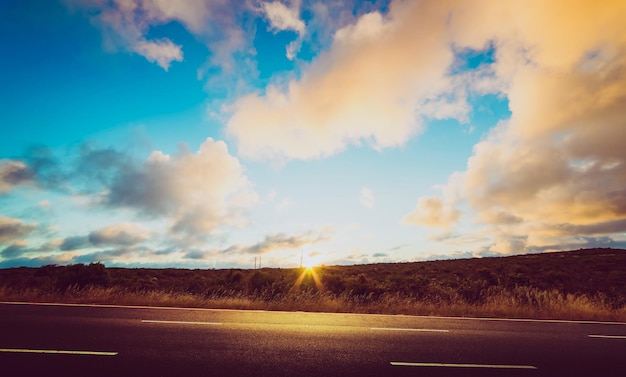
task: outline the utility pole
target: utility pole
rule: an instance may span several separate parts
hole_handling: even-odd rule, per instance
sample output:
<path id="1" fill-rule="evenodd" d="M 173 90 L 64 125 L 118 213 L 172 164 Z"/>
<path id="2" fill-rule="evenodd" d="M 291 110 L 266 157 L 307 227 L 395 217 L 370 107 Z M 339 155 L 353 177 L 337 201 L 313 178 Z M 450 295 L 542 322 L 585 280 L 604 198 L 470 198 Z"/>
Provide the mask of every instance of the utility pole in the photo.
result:
<path id="1" fill-rule="evenodd" d="M 259 256 L 259 269 L 261 269 L 261 258 L 263 257 Z"/>

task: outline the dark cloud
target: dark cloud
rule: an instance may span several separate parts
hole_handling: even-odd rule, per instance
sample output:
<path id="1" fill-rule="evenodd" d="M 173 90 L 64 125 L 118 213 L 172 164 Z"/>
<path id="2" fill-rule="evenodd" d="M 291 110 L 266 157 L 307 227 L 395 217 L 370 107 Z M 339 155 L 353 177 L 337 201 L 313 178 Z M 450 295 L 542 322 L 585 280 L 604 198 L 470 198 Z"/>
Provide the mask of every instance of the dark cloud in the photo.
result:
<path id="1" fill-rule="evenodd" d="M 411 245 L 405 244 L 399 244 L 401 245 L 397 245 L 389 249 L 389 251 L 396 251 L 407 247 Z"/>
<path id="2" fill-rule="evenodd" d="M 389 255 L 385 253 L 374 253 L 373 256 L 375 258 L 381 258 L 386 257 Z"/>
<path id="3" fill-rule="evenodd" d="M 14 160 L 0 159 L 0 195 L 12 191 L 15 186 L 32 182 L 34 174 L 28 166 L 23 161 Z"/>
<path id="4" fill-rule="evenodd" d="M 626 219 L 620 219 L 618 220 L 600 222 L 593 224 L 584 225 L 564 224 L 556 227 L 556 231 L 565 235 L 586 235 L 609 234 L 613 233 L 626 232 Z"/>
<path id="5" fill-rule="evenodd" d="M 186 259 L 199 260 L 206 259 L 210 254 L 205 251 L 199 250 L 192 250 L 185 253 L 184 258 Z"/>
<path id="6" fill-rule="evenodd" d="M 129 254 L 144 250 L 142 249 L 123 248 L 119 248 L 99 251 L 91 253 L 79 255 L 72 259 L 71 263 L 83 263 L 83 264 L 99 262 L 106 262 L 118 259 Z"/>
<path id="7" fill-rule="evenodd" d="M 3 249 L 0 253 L 1 256 L 5 258 L 14 258 L 19 256 L 23 254 L 26 249 L 25 245 L 20 245 L 22 244 L 15 243 Z"/>
<path id="8" fill-rule="evenodd" d="M 168 155 L 156 150 L 145 160 L 140 160 L 129 153 L 111 148 L 99 148 L 93 143 L 86 143 L 62 158 L 55 155 L 50 148 L 38 146 L 29 149 L 21 161 L 3 161 L 0 165 L 0 194 L 11 190 L 15 185 L 33 181 L 40 187 L 72 193 L 80 193 L 92 198 L 91 204 L 114 209 L 124 208 L 132 210 L 139 216 L 151 218 L 163 218 L 170 222 L 170 232 L 180 239 L 187 238 L 188 243 L 205 240 L 217 228 L 227 225 L 239 226 L 245 223 L 245 211 L 257 198 L 238 160 L 230 154 L 225 143 L 208 138 L 201 145 L 198 151 L 194 153 L 184 146 L 180 146 L 178 154 Z M 125 244 L 135 242 L 131 237 L 125 239 L 121 236 L 110 242 L 99 234 L 92 234 L 90 240 L 95 243 Z"/>
<path id="9" fill-rule="evenodd" d="M 111 148 L 98 149 L 93 143 L 85 143 L 80 147 L 78 160 L 74 169 L 74 175 L 82 179 L 87 186 L 93 185 L 95 183 L 108 186 L 114 177 L 118 175 L 120 171 L 132 170 L 135 164 L 132 158 L 127 154 Z"/>
<path id="10" fill-rule="evenodd" d="M 610 236 L 591 237 L 587 236 L 579 236 L 569 240 L 571 242 L 546 245 L 542 246 L 532 246 L 525 249 L 529 253 L 536 253 L 550 251 L 563 251 L 580 249 L 603 248 L 611 248 L 626 249 L 626 240 L 616 240 Z"/>
<path id="11" fill-rule="evenodd" d="M 39 186 L 52 189 L 67 189 L 67 182 L 70 177 L 67 171 L 63 170 L 62 165 L 59 160 L 54 154 L 51 148 L 44 146 L 32 146 L 27 151 L 23 159 L 26 163 L 32 172 L 34 179 Z"/>
<path id="12" fill-rule="evenodd" d="M 8 259 L 0 262 L 0 268 L 30 267 L 40 267 L 45 265 L 56 264 L 58 263 L 58 260 L 53 257 L 38 257 L 34 258 L 22 258 Z"/>
<path id="13" fill-rule="evenodd" d="M 63 251 L 69 251 L 76 250 L 91 246 L 90 241 L 89 243 L 88 237 L 84 236 L 74 236 L 65 238 L 59 248 Z"/>
<path id="14" fill-rule="evenodd" d="M 28 224 L 19 219 L 7 217 L 0 216 L 0 243 L 4 243 L 9 242 L 19 237 L 25 236 L 34 230 L 38 226 L 35 224 Z"/>

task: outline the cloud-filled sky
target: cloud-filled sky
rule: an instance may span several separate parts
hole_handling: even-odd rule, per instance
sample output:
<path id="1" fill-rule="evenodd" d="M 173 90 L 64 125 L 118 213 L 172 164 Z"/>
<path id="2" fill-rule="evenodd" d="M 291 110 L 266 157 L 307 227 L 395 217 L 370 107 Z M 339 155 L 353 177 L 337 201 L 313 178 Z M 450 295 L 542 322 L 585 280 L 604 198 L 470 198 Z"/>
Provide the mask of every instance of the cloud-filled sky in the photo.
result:
<path id="1" fill-rule="evenodd" d="M 108 266 L 188 267 L 193 268 L 253 267 L 258 256 L 267 267 L 296 267 L 302 257 L 326 264 L 351 264 L 519 254 L 592 247 L 626 247 L 626 2 L 619 0 L 485 1 L 185 0 L 8 0 L 0 3 L 0 170 L 0 267 L 100 262 Z"/>

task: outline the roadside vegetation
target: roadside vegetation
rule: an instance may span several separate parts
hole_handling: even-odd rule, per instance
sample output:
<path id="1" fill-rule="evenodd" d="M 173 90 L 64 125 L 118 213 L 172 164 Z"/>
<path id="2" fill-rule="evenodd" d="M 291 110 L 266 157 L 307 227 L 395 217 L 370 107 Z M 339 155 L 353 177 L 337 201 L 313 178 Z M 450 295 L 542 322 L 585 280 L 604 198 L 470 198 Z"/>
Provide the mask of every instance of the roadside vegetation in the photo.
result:
<path id="1" fill-rule="evenodd" d="M 426 262 L 317 267 L 312 270 L 267 268 L 253 270 L 237 269 L 212 270 L 108 268 L 100 264 L 0 269 L 0 301 L 23 301 L 218 308 L 426 315 L 626 321 L 626 249 L 588 249 L 574 251 L 490 258 L 432 261 Z"/>

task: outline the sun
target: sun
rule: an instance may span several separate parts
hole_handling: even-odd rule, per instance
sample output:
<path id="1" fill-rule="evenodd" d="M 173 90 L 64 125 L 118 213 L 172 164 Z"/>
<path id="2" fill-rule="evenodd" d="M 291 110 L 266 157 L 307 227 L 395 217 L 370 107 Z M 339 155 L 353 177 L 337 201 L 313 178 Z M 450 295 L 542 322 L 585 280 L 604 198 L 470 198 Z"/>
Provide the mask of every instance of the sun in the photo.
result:
<path id="1" fill-rule="evenodd" d="M 323 264 L 323 255 L 319 252 L 312 252 L 310 253 L 304 254 L 302 257 L 302 267 L 307 269 L 310 270 Z"/>
<path id="2" fill-rule="evenodd" d="M 290 291 L 291 292 L 298 290 L 305 279 L 309 279 L 312 278 L 316 288 L 320 291 L 324 291 L 324 286 L 318 274 L 319 271 L 316 271 L 316 267 L 323 265 L 324 261 L 323 258 L 324 254 L 317 251 L 312 251 L 314 252 L 301 253 L 301 257 L 300 262 L 302 269 L 300 275 L 294 284 Z"/>

